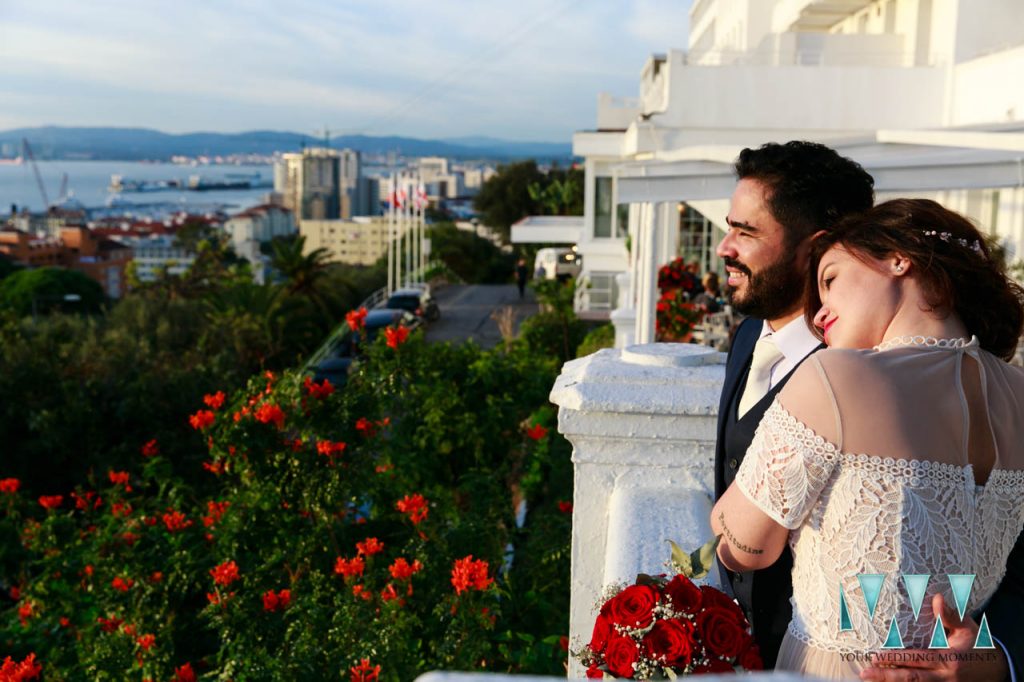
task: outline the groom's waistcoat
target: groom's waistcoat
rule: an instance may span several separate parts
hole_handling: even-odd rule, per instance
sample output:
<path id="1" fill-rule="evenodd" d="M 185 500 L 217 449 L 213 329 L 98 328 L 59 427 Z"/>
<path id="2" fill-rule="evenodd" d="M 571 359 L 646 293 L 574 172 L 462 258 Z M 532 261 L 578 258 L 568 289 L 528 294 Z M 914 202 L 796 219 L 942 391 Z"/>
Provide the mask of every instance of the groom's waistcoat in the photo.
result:
<path id="1" fill-rule="evenodd" d="M 737 417 L 738 405 L 746 383 L 754 346 L 759 337 L 762 322 L 749 319 L 742 324 L 733 341 L 733 349 L 729 360 L 720 408 L 715 474 L 716 498 L 721 496 L 733 481 L 750 445 L 757 428 L 769 406 L 788 381 L 793 372 L 785 376 L 742 417 Z M 766 569 L 744 573 L 727 572 L 734 593 L 753 625 L 754 633 L 767 668 L 774 666 L 779 648 L 792 614 L 790 599 L 792 595 L 792 557 L 787 545 L 777 562 Z"/>

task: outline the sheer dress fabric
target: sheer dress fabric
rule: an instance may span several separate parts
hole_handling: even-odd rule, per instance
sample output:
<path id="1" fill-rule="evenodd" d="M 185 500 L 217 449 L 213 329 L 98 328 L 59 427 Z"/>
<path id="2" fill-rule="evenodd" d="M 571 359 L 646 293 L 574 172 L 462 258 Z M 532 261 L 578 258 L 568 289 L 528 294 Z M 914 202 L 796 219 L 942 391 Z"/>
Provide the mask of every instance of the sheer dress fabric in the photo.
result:
<path id="1" fill-rule="evenodd" d="M 857 678 L 866 653 L 882 649 L 894 614 L 906 648 L 928 648 L 934 622 L 930 598 L 940 590 L 953 605 L 947 574 L 976 573 L 968 609 L 972 613 L 987 601 L 1004 575 L 1007 557 L 1024 523 L 1024 373 L 983 350 L 975 339 L 950 346 L 910 340 L 871 350 L 826 349 L 809 357 L 766 413 L 737 474 L 736 485 L 758 508 L 791 531 L 789 541 L 793 554 L 793 615 L 776 667 L 831 678 Z M 932 574 L 920 614 L 916 620 L 900 574 Z M 884 574 L 885 580 L 873 618 L 869 618 L 857 573 Z M 844 592 L 854 630 L 840 633 L 839 586 Z"/>

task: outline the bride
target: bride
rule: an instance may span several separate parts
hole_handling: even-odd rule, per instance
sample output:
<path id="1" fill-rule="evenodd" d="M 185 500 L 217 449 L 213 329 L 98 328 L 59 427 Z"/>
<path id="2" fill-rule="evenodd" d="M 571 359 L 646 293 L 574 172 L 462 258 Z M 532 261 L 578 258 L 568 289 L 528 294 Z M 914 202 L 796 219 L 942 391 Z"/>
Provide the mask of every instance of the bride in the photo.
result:
<path id="1" fill-rule="evenodd" d="M 925 649 L 943 643 L 930 606 L 936 594 L 970 614 L 985 604 L 1003 577 L 1009 553 L 1024 524 L 1024 372 L 1003 362 L 1014 354 L 1024 323 L 1024 293 L 992 258 L 979 232 L 964 218 L 930 201 L 901 199 L 884 203 L 820 235 L 812 248 L 810 299 L 806 313 L 829 347 L 808 357 L 768 410 L 733 483 L 712 511 L 712 529 L 722 536 L 718 555 L 726 567 L 741 572 L 772 565 L 788 541 L 793 553 L 793 614 L 776 667 L 831 678 L 853 678 L 870 665 L 869 655 L 887 648 Z"/>

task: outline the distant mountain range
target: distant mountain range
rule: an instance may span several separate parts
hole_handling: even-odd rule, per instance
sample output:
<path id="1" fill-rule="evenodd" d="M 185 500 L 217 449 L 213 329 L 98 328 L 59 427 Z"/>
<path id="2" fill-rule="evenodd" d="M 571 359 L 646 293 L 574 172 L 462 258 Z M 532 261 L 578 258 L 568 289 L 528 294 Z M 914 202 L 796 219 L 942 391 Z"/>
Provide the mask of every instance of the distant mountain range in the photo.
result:
<path id="1" fill-rule="evenodd" d="M 15 129 L 0 132 L 0 149 L 5 157 L 20 154 L 22 138 L 28 139 L 36 159 L 130 160 L 169 160 L 171 156 L 224 156 L 236 154 L 270 155 L 276 152 L 296 151 L 305 146 L 323 146 L 323 139 L 296 133 L 272 131 L 255 131 L 235 134 L 207 133 L 170 134 L 143 128 L 77 128 L 48 126 L 44 127 Z M 542 160 L 568 160 L 572 156 L 571 143 L 517 142 L 485 137 L 467 137 L 444 140 L 426 140 L 393 136 L 381 137 L 350 135 L 331 138 L 330 143 L 333 148 L 350 148 L 369 154 L 384 154 L 396 152 L 404 156 L 441 156 L 459 159 L 485 159 L 498 161 L 531 158 Z"/>

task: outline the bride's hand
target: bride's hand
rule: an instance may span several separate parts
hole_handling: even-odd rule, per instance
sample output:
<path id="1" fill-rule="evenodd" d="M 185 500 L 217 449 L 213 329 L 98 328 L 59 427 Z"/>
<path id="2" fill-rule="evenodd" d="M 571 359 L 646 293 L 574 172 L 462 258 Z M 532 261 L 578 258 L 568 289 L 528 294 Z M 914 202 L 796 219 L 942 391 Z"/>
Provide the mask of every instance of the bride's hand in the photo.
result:
<path id="1" fill-rule="evenodd" d="M 978 681 L 1009 680 L 1008 663 L 1001 647 L 997 645 L 995 649 L 973 649 L 979 627 L 971 617 L 960 619 L 958 611 L 947 604 L 940 593 L 933 597 L 932 608 L 936 618 L 941 618 L 947 637 L 949 649 L 912 649 L 880 652 L 873 654 L 874 665 L 861 672 L 861 679 L 886 682 Z"/>

